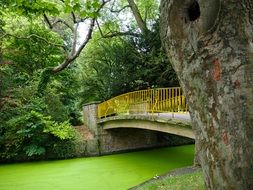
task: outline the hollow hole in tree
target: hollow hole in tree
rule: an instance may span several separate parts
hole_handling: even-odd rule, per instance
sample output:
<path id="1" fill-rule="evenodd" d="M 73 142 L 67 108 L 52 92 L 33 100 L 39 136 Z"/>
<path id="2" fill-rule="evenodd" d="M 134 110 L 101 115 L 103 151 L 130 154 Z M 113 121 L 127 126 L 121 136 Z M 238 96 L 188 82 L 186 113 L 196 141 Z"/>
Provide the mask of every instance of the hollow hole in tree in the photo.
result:
<path id="1" fill-rule="evenodd" d="M 190 21 L 194 21 L 198 19 L 200 16 L 200 10 L 199 3 L 195 0 L 190 4 L 190 5 L 187 10 L 188 12 L 188 16 Z"/>

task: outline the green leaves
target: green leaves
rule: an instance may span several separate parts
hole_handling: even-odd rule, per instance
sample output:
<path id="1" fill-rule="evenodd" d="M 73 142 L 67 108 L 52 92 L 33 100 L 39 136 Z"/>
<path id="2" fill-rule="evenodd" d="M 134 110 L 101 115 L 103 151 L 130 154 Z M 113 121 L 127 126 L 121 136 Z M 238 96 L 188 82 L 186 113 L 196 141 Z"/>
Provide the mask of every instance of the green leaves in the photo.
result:
<path id="1" fill-rule="evenodd" d="M 64 1 L 64 11 L 65 13 L 69 13 L 74 12 L 80 15 L 81 18 L 89 17 L 90 18 L 97 18 L 99 14 L 98 15 L 97 11 L 101 5 L 99 1 L 100 0 L 95 0 L 89 1 L 91 0 L 86 1 L 74 0 L 66 0 L 68 1 Z"/>
<path id="2" fill-rule="evenodd" d="M 7 133 L 8 135 L 5 136 L 5 142 L 9 142 L 8 146 L 12 147 L 12 151 L 16 153 L 22 153 L 22 151 L 25 151 L 25 154 L 30 157 L 32 156 L 45 154 L 48 148 L 55 142 L 65 140 L 73 140 L 76 134 L 74 130 L 68 121 L 62 122 L 63 123 L 58 123 L 52 120 L 51 116 L 45 116 L 40 113 L 35 111 L 31 111 L 31 112 L 24 115 L 15 117 L 7 122 L 8 127 L 6 127 Z"/>
<path id="3" fill-rule="evenodd" d="M 14 0 L 16 1 L 10 0 L 6 0 L 4 4 L 3 5 L 14 11 L 15 11 L 21 15 L 28 15 L 32 14 L 37 15 L 42 14 L 45 12 L 52 14 L 59 14 L 60 12 L 60 8 L 57 3 L 56 1 L 42 0 Z"/>
<path id="4" fill-rule="evenodd" d="M 62 140 L 69 140 L 74 139 L 75 135 L 75 132 L 71 125 L 70 125 L 68 121 L 66 121 L 62 123 L 50 122 L 48 123 L 44 129 L 43 132 L 52 134 L 56 137 Z"/>
<path id="5" fill-rule="evenodd" d="M 26 147 L 25 145 L 24 150 L 27 155 L 28 156 L 30 157 L 36 155 L 41 155 L 45 154 L 46 150 L 44 147 L 35 145 L 35 144 L 27 146 Z"/>
<path id="6" fill-rule="evenodd" d="M 61 61 L 63 56 L 62 49 L 54 44 L 63 44 L 63 41 L 59 37 L 59 36 L 49 30 L 44 26 L 40 25 L 40 22 L 35 20 L 33 23 L 29 23 L 24 17 L 18 17 L 18 19 L 8 17 L 6 20 L 13 23 L 8 23 L 8 28 L 6 25 L 6 31 L 18 37 L 11 37 L 4 39 L 3 44 L 5 48 L 4 58 L 12 61 L 16 68 L 21 72 L 26 73 L 30 76 L 34 74 L 35 71 L 39 69 L 43 69 L 46 67 L 52 67 L 56 65 Z M 19 28 L 12 31 L 16 24 Z M 14 14 L 9 16 L 15 16 Z"/>
<path id="7" fill-rule="evenodd" d="M 95 40 L 90 43 L 85 52 L 85 58 L 81 59 L 83 66 L 80 70 L 86 72 L 81 76 L 83 77 L 82 81 L 83 85 L 82 92 L 82 104 L 91 101 L 102 101 L 117 95 L 135 90 L 158 87 L 176 86 L 178 82 L 175 72 L 168 61 L 161 45 L 159 34 L 158 21 L 153 27 L 150 33 L 148 33 L 139 37 L 126 37 L 107 39 L 96 39 L 96 33 L 93 39 Z M 107 28 L 116 28 L 112 30 L 119 28 L 114 23 L 106 23 L 110 26 Z M 106 33 L 106 26 L 103 25 L 102 30 Z"/>
<path id="8" fill-rule="evenodd" d="M 93 13 L 101 6 L 99 0 L 86 1 L 78 0 L 66 0 L 63 2 L 59 0 L 28 0 L 30 1 L 24 0 L 6 0 L 2 6 L 3 6 L 17 12 L 18 14 L 23 15 L 40 15 L 46 13 L 48 13 L 52 15 L 58 15 L 63 12 L 65 13 L 69 13 L 74 12 L 78 13 L 82 16 L 88 16 L 97 15 Z"/>

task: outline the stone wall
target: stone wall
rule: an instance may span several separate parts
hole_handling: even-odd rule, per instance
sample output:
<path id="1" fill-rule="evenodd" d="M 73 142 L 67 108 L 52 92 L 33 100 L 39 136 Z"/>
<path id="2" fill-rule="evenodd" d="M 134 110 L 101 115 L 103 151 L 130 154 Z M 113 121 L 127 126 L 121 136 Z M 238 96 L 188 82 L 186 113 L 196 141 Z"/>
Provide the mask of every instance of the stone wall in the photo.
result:
<path id="1" fill-rule="evenodd" d="M 132 150 L 148 148 L 165 145 L 167 144 L 158 142 L 158 137 L 156 132 L 152 131 L 137 129 L 112 129 L 110 130 L 101 130 L 101 133 L 99 137 L 99 141 L 101 154 L 106 154 L 115 152 L 119 152 Z"/>
<path id="2" fill-rule="evenodd" d="M 84 125 L 88 127 L 90 131 L 93 135 L 93 136 L 97 136 L 98 134 L 97 116 L 97 107 L 99 102 L 93 102 L 83 105 L 83 115 Z"/>

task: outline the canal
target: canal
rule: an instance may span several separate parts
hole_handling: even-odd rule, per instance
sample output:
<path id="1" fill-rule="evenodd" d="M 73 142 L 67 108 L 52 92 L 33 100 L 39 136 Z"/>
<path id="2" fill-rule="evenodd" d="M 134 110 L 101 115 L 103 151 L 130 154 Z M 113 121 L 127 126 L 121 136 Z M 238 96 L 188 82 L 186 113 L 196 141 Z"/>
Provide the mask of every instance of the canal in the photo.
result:
<path id="1" fill-rule="evenodd" d="M 45 161 L 11 164 L 0 164 L 0 189 L 3 190 L 124 190 L 143 182 L 157 175 L 165 173 L 173 169 L 182 167 L 192 165 L 194 156 L 194 145 L 186 145 L 177 147 L 163 148 L 127 153 L 118 154 L 98 157 L 82 158 L 52 161 Z"/>

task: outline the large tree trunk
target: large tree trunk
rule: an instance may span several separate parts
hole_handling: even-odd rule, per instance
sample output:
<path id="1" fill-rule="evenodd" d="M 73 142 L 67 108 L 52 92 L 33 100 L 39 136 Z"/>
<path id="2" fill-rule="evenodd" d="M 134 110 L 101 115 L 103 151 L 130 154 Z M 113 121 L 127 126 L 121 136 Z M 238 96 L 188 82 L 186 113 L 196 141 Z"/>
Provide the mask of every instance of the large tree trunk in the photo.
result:
<path id="1" fill-rule="evenodd" d="M 162 0 L 161 5 L 161 38 L 164 44 L 167 53 L 179 78 L 181 85 L 184 90 L 188 103 L 193 124 L 195 128 L 196 143 L 199 154 L 199 160 L 203 170 L 205 178 L 205 184 L 208 189 L 253 189 L 253 0 L 229 0 L 225 1 L 213 0 L 199 0 L 198 2 L 194 0 Z"/>

